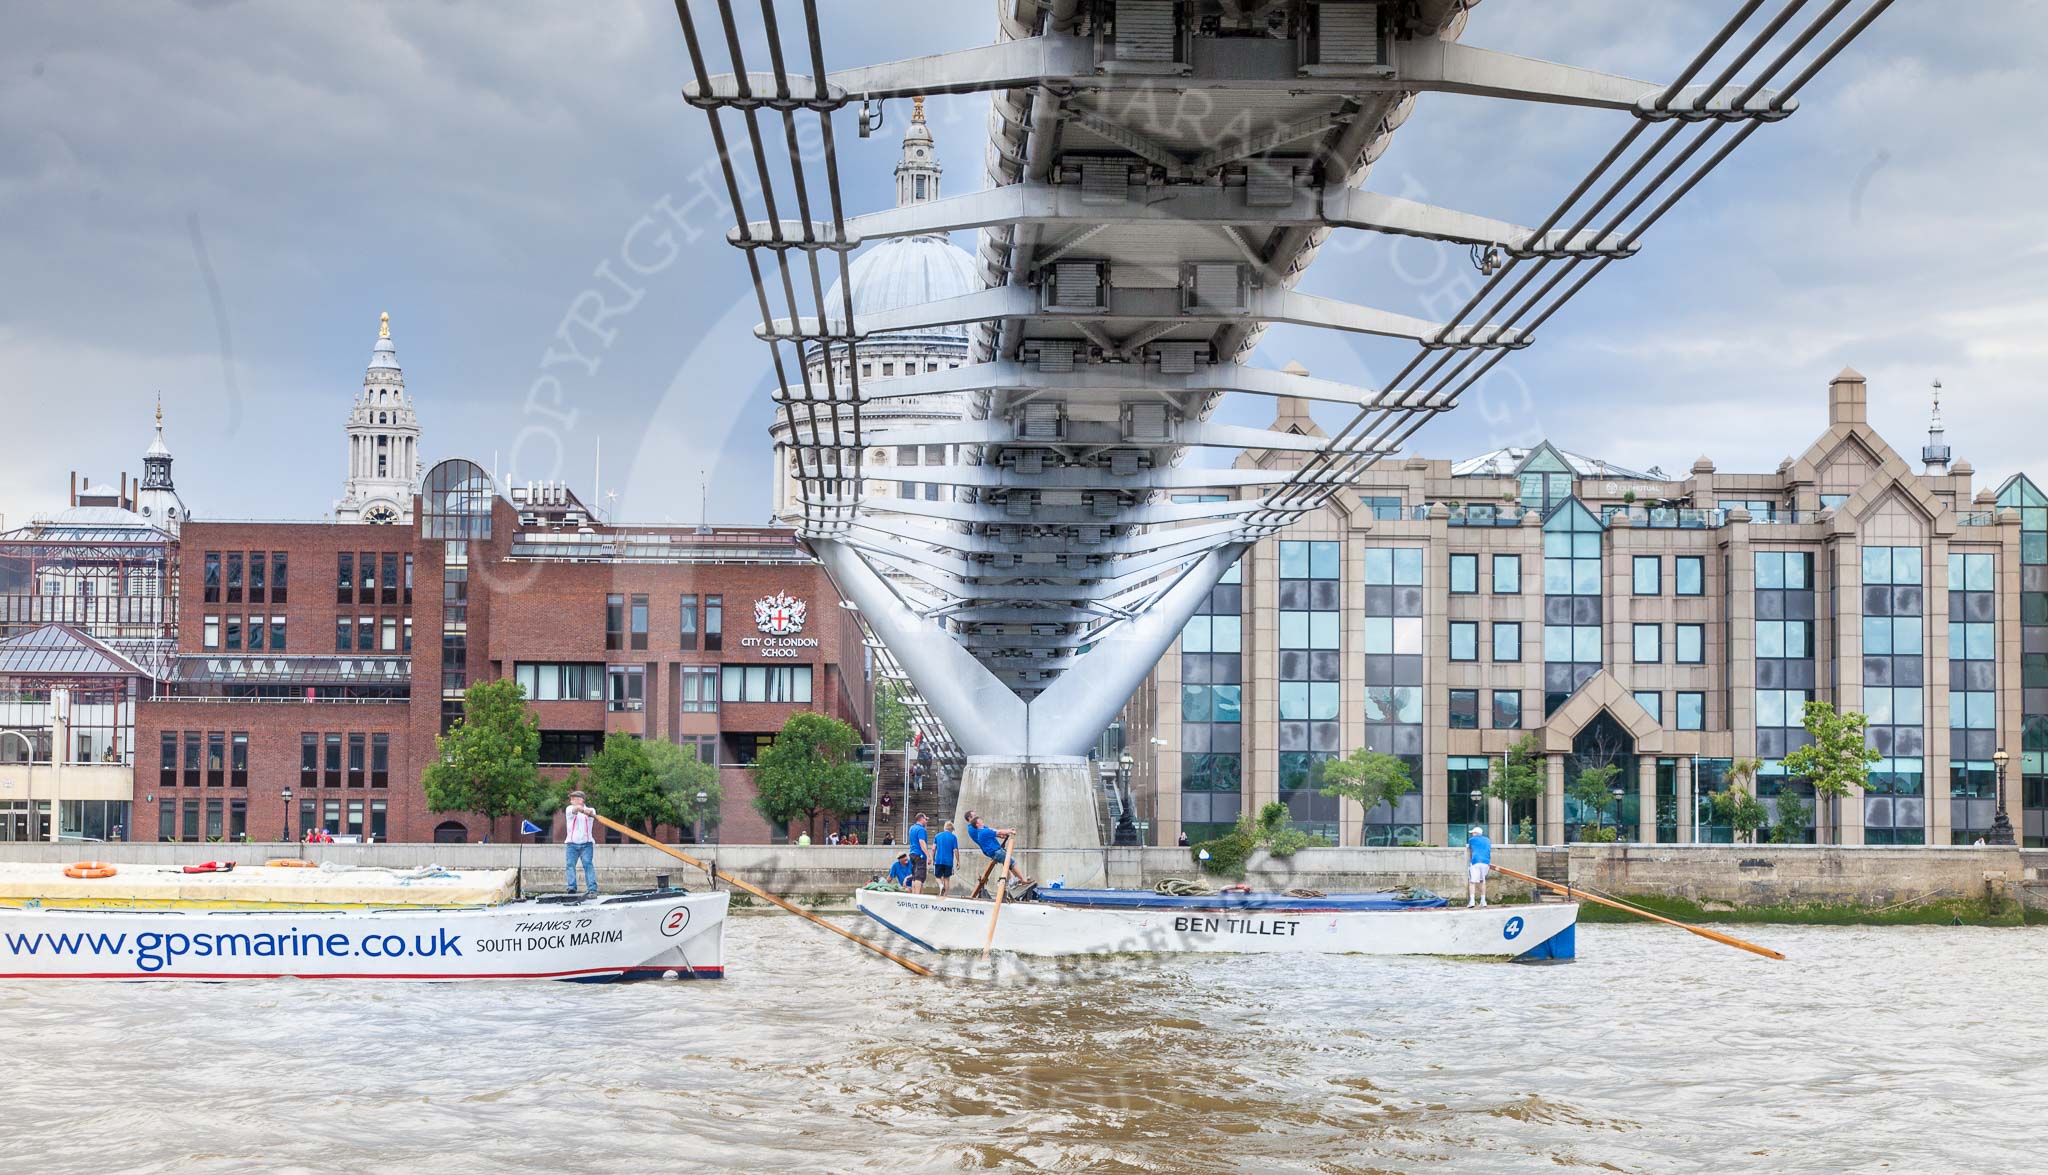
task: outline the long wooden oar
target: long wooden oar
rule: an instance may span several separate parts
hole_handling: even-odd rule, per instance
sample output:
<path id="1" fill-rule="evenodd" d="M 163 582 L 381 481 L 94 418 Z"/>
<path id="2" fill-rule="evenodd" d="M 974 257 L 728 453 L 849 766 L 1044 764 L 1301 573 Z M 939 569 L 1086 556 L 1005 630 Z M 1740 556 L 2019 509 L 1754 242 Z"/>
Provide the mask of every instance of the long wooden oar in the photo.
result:
<path id="1" fill-rule="evenodd" d="M 985 961 L 989 956 L 1008 886 L 1009 872 L 1009 862 L 1014 859 L 1011 840 L 1005 839 L 1005 859 L 1001 862 L 1003 870 L 999 878 L 987 936 L 981 958 Z M 992 861 L 991 866 L 999 863 Z"/>
<path id="2" fill-rule="evenodd" d="M 1675 920 L 1624 902 L 1522 873 L 1496 865 L 1491 865 L 1495 872 L 1574 897 L 1578 897 L 1650 920 L 1682 929 L 1699 936 L 1776 960 L 1783 960 L 1787 957 L 1779 952 L 1725 934 Z"/>
<path id="3" fill-rule="evenodd" d="M 759 897 L 868 949 L 920 976 L 931 977 L 935 973 L 915 962 L 902 957 L 869 940 L 844 929 L 752 884 L 718 871 L 708 864 L 603 816 L 596 815 L 598 822 L 635 840 L 655 848 L 694 867 L 704 870 L 716 880 L 722 880 L 752 895 Z"/>

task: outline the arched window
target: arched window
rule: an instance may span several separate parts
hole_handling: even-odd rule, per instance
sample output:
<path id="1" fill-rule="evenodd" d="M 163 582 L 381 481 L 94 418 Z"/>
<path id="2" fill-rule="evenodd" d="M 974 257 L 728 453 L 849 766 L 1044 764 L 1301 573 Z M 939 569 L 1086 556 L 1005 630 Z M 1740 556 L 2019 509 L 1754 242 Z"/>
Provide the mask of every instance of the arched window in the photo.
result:
<path id="1" fill-rule="evenodd" d="M 440 823 L 434 828 L 433 839 L 434 843 L 443 843 L 458 844 L 467 842 L 467 828 L 461 821 L 449 820 Z"/>
<path id="2" fill-rule="evenodd" d="M 452 458 L 438 463 L 429 472 L 422 488 L 423 516 L 423 538 L 451 540 L 474 539 L 489 540 L 492 536 L 491 514 L 495 493 L 489 476 L 477 465 L 464 459 Z"/>

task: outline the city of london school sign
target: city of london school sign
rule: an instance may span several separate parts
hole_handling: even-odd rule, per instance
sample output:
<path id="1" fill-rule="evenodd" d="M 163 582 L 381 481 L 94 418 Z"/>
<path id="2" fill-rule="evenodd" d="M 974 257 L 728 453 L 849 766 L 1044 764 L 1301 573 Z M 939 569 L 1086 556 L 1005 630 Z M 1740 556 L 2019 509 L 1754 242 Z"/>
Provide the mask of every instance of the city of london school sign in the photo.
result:
<path id="1" fill-rule="evenodd" d="M 741 647 L 754 650 L 766 657 L 796 658 L 803 655 L 803 651 L 819 648 L 818 638 L 801 635 L 807 619 L 807 603 L 784 592 L 756 599 L 753 611 L 756 628 L 763 635 L 742 637 L 739 643 Z"/>

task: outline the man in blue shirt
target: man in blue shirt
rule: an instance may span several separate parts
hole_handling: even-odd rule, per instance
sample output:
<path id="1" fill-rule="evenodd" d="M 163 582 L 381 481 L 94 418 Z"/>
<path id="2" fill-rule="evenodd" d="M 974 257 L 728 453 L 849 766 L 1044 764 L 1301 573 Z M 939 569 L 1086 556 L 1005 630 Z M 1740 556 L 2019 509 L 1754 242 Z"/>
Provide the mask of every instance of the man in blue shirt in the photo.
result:
<path id="1" fill-rule="evenodd" d="M 913 893 L 922 893 L 922 886 L 927 876 L 930 845 L 930 835 L 927 826 L 928 815 L 920 812 L 915 817 L 908 833 L 908 851 L 913 871 L 910 888 Z"/>
<path id="2" fill-rule="evenodd" d="M 912 867 L 909 854 L 900 854 L 896 861 L 889 870 L 889 876 L 892 882 L 899 886 L 909 886 L 912 876 Z"/>
<path id="3" fill-rule="evenodd" d="M 1005 875 L 1023 884 L 1030 884 L 1007 854 L 1005 842 L 1015 834 L 1013 829 L 996 829 L 984 823 L 976 812 L 970 810 L 966 815 L 970 837 L 988 859 L 1002 864 Z"/>
<path id="4" fill-rule="evenodd" d="M 1468 851 L 1467 908 L 1472 908 L 1475 903 L 1482 908 L 1487 905 L 1485 886 L 1490 866 L 1492 845 L 1482 827 L 1474 826 L 1468 831 Z"/>
<path id="5" fill-rule="evenodd" d="M 954 872 L 958 842 L 953 821 L 946 821 L 942 830 L 935 836 L 933 844 L 932 875 L 938 882 L 938 894 L 942 897 L 947 894 L 950 879 Z"/>

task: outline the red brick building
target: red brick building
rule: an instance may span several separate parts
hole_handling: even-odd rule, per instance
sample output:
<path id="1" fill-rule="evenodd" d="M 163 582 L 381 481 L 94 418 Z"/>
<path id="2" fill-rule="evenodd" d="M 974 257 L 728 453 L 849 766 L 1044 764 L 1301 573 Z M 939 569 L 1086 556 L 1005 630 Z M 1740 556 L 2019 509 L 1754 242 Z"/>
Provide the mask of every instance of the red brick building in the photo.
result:
<path id="1" fill-rule="evenodd" d="M 760 843 L 772 832 L 754 809 L 749 762 L 792 712 L 812 708 L 872 731 L 872 691 L 860 630 L 825 576 L 785 529 L 603 526 L 562 486 L 519 487 L 503 497 L 480 467 L 455 459 L 431 469 L 408 523 L 187 523 L 180 548 L 180 631 L 171 675 L 137 712 L 134 823 L 137 838 L 300 837 L 311 828 L 397 841 L 512 839 L 516 820 L 493 827 L 471 813 L 429 813 L 419 779 L 470 682 L 508 677 L 521 681 L 541 722 L 543 766 L 557 777 L 584 759 L 611 730 L 693 746 L 722 767 L 721 840 Z"/>

